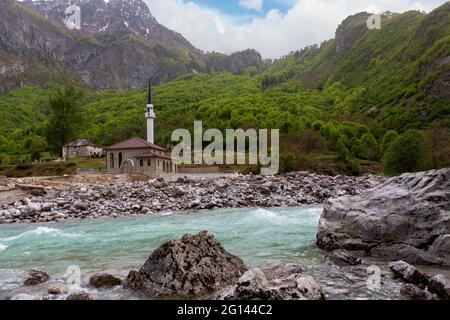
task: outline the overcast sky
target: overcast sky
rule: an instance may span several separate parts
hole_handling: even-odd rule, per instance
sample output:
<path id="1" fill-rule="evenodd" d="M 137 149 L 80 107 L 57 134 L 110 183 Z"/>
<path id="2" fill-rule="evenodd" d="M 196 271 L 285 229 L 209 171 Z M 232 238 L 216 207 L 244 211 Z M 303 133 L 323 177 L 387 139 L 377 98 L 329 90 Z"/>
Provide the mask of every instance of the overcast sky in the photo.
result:
<path id="1" fill-rule="evenodd" d="M 194 45 L 205 51 L 215 51 L 229 53 L 250 48 L 256 49 L 266 58 L 276 58 L 309 45 L 322 42 L 333 37 L 338 24 L 349 15 L 363 11 L 375 12 L 384 11 L 402 12 L 413 9 L 424 10 L 428 12 L 446 2 L 442 0 L 294 0 L 145 0 L 148 4 L 153 15 L 164 25 L 180 33 Z"/>

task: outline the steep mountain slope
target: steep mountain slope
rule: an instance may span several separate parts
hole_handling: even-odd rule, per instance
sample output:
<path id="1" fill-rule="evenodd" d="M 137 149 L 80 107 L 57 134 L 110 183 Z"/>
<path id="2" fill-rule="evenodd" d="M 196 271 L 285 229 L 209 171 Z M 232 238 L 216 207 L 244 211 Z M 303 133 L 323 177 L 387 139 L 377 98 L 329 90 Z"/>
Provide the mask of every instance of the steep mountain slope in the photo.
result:
<path id="1" fill-rule="evenodd" d="M 382 18 L 382 30 L 370 30 L 365 26 L 368 14 L 362 13 L 347 18 L 337 29 L 335 39 L 326 42 L 319 46 L 313 46 L 297 52 L 275 63 L 265 75 L 263 86 L 268 87 L 289 81 L 299 82 L 304 89 L 316 89 L 334 92 L 336 99 L 334 117 L 341 120 L 355 120 L 362 121 L 374 127 L 402 130 L 412 127 L 422 128 L 434 121 L 450 127 L 450 1 L 428 14 L 412 10 L 403 14 L 386 13 Z"/>
<path id="2" fill-rule="evenodd" d="M 249 58 L 249 52 L 237 53 L 231 56 L 222 55 L 212 61 L 211 56 L 198 50 L 179 34 L 170 30 L 158 23 L 142 0 L 112 0 L 107 3 L 102 0 L 62 0 L 38 1 L 26 0 L 22 3 L 14 0 L 0 1 L 0 88 L 2 92 L 27 84 L 44 84 L 49 80 L 64 82 L 70 79 L 81 81 L 92 89 L 126 89 L 143 87 L 151 78 L 154 83 L 162 83 L 191 72 L 207 72 L 217 68 L 238 74 L 250 67 L 256 67 L 258 71 L 263 69 L 262 58 L 258 53 L 252 51 Z M 77 4 L 81 10 L 81 30 L 69 30 L 64 23 L 66 8 L 71 4 Z"/>

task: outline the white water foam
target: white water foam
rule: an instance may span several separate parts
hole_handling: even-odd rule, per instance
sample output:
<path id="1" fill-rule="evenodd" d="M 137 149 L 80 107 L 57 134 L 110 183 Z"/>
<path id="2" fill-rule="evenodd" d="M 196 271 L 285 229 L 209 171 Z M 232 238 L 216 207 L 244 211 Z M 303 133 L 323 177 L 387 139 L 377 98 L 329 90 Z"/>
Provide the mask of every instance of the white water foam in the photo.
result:
<path id="1" fill-rule="evenodd" d="M 5 242 L 9 242 L 17 240 L 26 237 L 34 236 L 49 235 L 55 236 L 72 237 L 77 237 L 80 235 L 76 234 L 71 234 L 65 233 L 59 230 L 54 228 L 44 227 L 37 227 L 36 229 L 30 230 L 19 234 L 19 235 L 6 238 L 0 238 L 0 241 Z"/>
<path id="2" fill-rule="evenodd" d="M 5 250 L 9 247 L 8 246 L 1 244 L 0 245 L 0 252 Z"/>
<path id="3" fill-rule="evenodd" d="M 253 216 L 260 219 L 265 220 L 268 222 L 272 224 L 282 225 L 289 224 L 293 223 L 293 221 L 287 217 L 284 216 L 278 213 L 265 209 L 259 208 L 253 212 Z"/>

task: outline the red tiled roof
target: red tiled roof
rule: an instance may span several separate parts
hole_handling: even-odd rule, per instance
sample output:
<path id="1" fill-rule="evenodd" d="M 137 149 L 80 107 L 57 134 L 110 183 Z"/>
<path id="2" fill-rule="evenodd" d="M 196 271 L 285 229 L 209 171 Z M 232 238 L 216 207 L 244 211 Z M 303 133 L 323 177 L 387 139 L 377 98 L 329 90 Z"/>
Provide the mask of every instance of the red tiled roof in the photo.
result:
<path id="1" fill-rule="evenodd" d="M 130 149 L 144 149 L 149 148 L 158 150 L 163 151 L 167 151 L 166 149 L 154 144 L 152 144 L 145 140 L 141 138 L 133 138 L 128 140 L 120 142 L 111 146 L 106 148 L 106 150 Z"/>

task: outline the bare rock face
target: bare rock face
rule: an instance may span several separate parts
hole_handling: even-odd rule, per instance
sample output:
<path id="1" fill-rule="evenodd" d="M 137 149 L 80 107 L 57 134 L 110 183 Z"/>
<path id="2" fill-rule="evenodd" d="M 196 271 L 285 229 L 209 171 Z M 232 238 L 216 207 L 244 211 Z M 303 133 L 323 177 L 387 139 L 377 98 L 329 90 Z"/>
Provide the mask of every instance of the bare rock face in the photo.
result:
<path id="1" fill-rule="evenodd" d="M 241 277 L 236 285 L 226 289 L 220 296 L 220 299 L 229 300 L 323 300 L 324 296 L 320 287 L 312 277 L 303 274 L 302 267 L 296 264 L 276 263 L 268 263 L 259 268 L 255 268 L 248 271 Z"/>
<path id="2" fill-rule="evenodd" d="M 186 235 L 180 240 L 173 240 L 164 244 L 159 248 L 155 250 L 140 270 L 130 272 L 123 287 L 129 289 L 140 295 L 157 298 L 195 298 L 209 295 L 227 286 L 234 285 L 247 269 L 243 261 L 239 258 L 227 252 L 211 233 L 205 231 L 195 235 Z"/>
<path id="3" fill-rule="evenodd" d="M 24 285 L 29 286 L 41 284 L 46 282 L 50 279 L 49 275 L 45 272 L 41 270 L 34 269 L 30 269 L 32 270 L 29 270 L 24 281 Z"/>
<path id="4" fill-rule="evenodd" d="M 329 200 L 325 203 L 324 212 L 320 221 L 317 243 L 320 248 L 330 251 L 338 249 L 346 249 L 352 251 L 364 250 L 371 256 L 387 260 L 403 260 L 411 263 L 450 266 L 450 169 L 443 169 L 420 173 L 406 174 L 388 180 L 383 184 L 358 196 L 350 196 Z"/>

